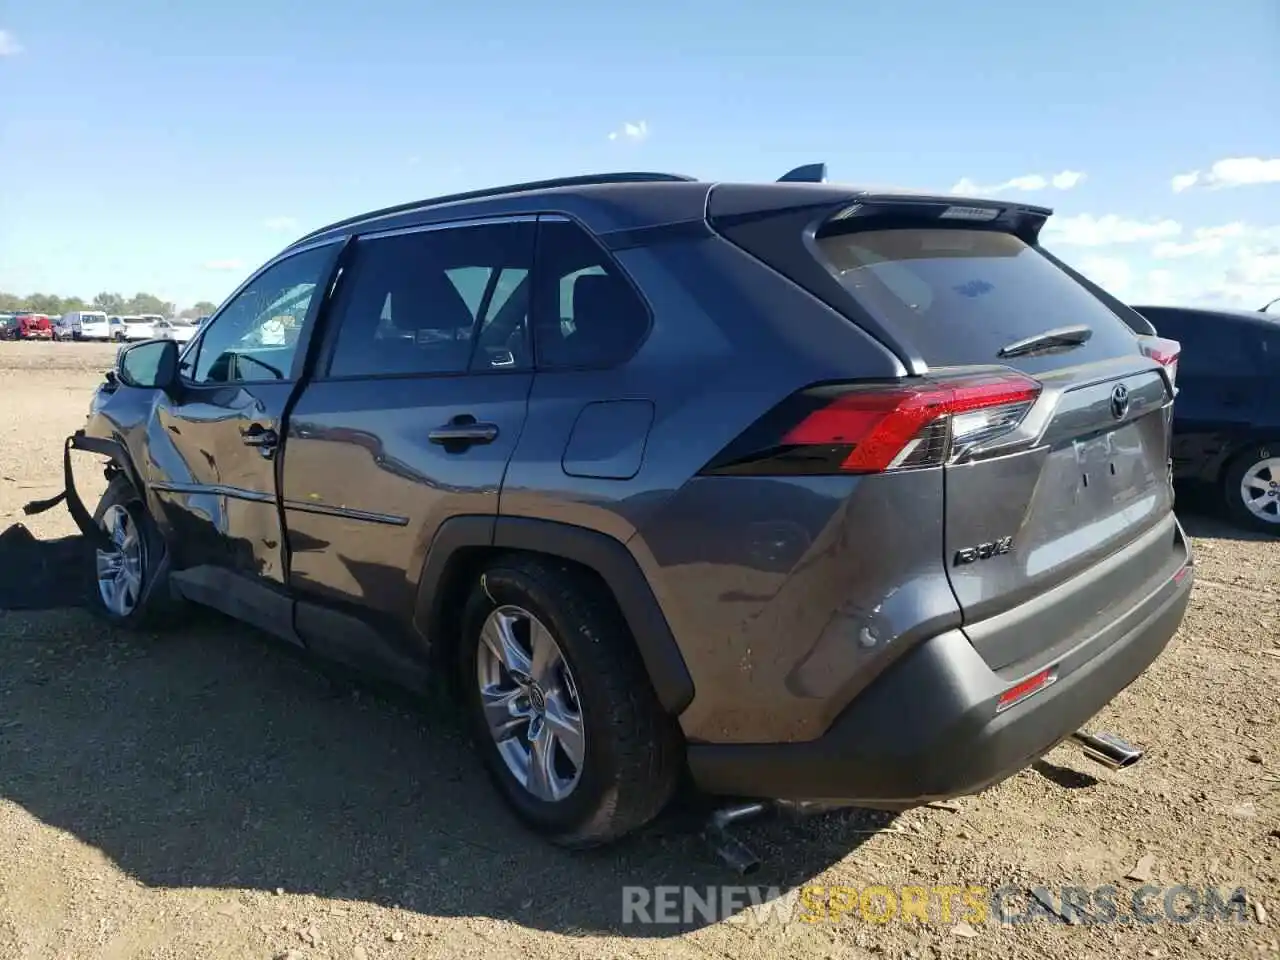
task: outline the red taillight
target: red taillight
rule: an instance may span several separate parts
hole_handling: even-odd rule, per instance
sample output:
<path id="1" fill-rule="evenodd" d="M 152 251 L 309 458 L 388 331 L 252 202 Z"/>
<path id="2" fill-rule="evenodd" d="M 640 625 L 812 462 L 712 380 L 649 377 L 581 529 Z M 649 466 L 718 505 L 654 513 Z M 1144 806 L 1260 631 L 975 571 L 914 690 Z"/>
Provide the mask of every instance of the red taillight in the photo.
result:
<path id="1" fill-rule="evenodd" d="M 777 409 L 727 448 L 708 469 L 716 473 L 874 473 L 888 470 L 934 466 L 945 462 L 957 451 L 1008 433 L 1020 424 L 1041 392 L 1039 382 L 1011 370 L 885 385 L 859 385 L 819 388 L 801 393 Z"/>
<path id="2" fill-rule="evenodd" d="M 1000 695 L 997 702 L 996 713 L 1002 712 L 1043 689 L 1056 681 L 1056 667 L 1051 667 L 1043 670 L 1013 686 Z"/>
<path id="3" fill-rule="evenodd" d="M 1143 336 L 1138 337 L 1143 354 L 1159 362 L 1167 371 L 1171 387 L 1176 385 L 1176 378 L 1181 346 L 1178 341 L 1156 336 Z"/>

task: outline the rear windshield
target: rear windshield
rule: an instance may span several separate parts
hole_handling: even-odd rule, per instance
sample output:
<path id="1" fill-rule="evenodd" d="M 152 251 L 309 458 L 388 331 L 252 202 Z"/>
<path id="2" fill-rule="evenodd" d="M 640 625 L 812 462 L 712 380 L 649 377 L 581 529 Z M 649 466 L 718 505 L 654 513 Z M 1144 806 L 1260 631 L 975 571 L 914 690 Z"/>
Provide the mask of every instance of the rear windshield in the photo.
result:
<path id="1" fill-rule="evenodd" d="M 1093 329 L 1092 339 L 1069 352 L 1072 364 L 1136 351 L 1131 331 L 1100 300 L 1032 247 L 1011 234 L 987 230 L 908 228 L 862 231 L 822 237 L 816 241 L 826 265 L 861 306 L 911 339 L 931 364 L 999 362 L 996 353 L 1008 344 L 1055 328 L 1083 324 Z M 1063 354 L 1020 360 L 1017 366 L 1044 368 L 1062 365 Z"/>

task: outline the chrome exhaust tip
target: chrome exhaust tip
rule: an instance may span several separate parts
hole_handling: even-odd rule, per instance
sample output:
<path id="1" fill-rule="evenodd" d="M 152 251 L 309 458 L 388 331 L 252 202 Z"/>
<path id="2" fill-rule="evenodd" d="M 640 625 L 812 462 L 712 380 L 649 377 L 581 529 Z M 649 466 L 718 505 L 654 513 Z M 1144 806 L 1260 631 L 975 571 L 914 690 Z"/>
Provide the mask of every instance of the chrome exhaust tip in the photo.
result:
<path id="1" fill-rule="evenodd" d="M 1086 756 L 1112 769 L 1122 769 L 1133 766 L 1141 760 L 1144 754 L 1143 749 L 1131 744 L 1119 737 L 1109 733 L 1092 734 L 1082 730 L 1074 733 L 1068 738 L 1081 746 Z"/>

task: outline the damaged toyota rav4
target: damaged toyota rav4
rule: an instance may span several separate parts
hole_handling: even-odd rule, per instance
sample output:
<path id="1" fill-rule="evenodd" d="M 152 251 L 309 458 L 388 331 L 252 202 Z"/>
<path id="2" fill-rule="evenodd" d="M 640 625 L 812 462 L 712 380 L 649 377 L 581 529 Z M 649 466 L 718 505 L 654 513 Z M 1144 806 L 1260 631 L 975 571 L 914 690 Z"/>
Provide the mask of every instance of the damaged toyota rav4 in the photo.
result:
<path id="1" fill-rule="evenodd" d="M 719 184 L 673 175 L 636 173 L 567 178 L 454 195 L 371 212 L 307 234 L 252 275 L 185 346 L 166 339 L 126 346 L 66 453 L 67 504 L 92 542 L 100 613 L 126 627 L 170 621 L 190 604 L 212 607 L 328 661 L 431 697 L 444 679 L 500 793 L 534 831 L 570 847 L 610 842 L 655 818 L 684 776 L 704 792 L 740 800 L 836 802 L 891 810 L 979 791 L 1013 774 L 1073 734 L 1152 663 L 1179 629 L 1192 584 L 1189 546 L 1174 515 L 1168 463 L 1177 344 L 1141 335 L 1141 318 L 1040 246 L 1048 209 L 1009 202 L 857 189 L 803 174 L 764 184 Z M 107 456 L 109 487 L 94 511 L 83 505 L 70 476 L 73 448 Z"/>

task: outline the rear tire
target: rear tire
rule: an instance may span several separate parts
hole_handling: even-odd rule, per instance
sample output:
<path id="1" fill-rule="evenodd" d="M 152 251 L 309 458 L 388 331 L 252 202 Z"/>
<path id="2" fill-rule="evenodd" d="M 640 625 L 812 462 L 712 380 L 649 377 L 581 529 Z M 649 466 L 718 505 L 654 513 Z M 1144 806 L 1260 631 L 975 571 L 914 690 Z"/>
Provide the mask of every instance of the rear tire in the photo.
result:
<path id="1" fill-rule="evenodd" d="M 1257 531 L 1280 536 L 1280 443 L 1262 443 L 1249 446 L 1232 459 L 1224 472 L 1221 490 L 1229 516 L 1240 526 Z"/>
<path id="2" fill-rule="evenodd" d="M 494 784 L 520 819 L 533 830 L 563 847 L 584 848 L 612 842 L 648 823 L 662 811 L 673 794 L 682 764 L 681 742 L 675 722 L 659 705 L 624 619 L 600 583 L 572 565 L 551 559 L 516 555 L 488 566 L 471 592 L 462 617 L 462 646 L 458 660 L 462 696 L 468 724 Z"/>
<path id="3" fill-rule="evenodd" d="M 170 594 L 164 543 L 139 494 L 125 476 L 119 474 L 111 480 L 94 513 L 94 520 L 118 546 L 113 554 L 96 548 L 91 555 L 94 589 L 90 605 L 95 614 L 116 625 L 132 629 L 150 629 L 165 625 L 181 612 L 183 605 Z"/>

